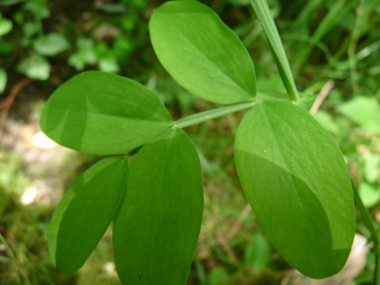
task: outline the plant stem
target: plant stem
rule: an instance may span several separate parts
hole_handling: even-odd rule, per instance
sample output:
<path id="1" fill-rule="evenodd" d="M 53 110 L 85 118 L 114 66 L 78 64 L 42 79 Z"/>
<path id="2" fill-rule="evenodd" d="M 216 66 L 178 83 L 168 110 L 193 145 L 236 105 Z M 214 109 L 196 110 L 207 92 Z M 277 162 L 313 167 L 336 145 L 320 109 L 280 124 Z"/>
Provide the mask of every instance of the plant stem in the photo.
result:
<path id="1" fill-rule="evenodd" d="M 207 121 L 207 120 L 217 118 L 234 112 L 249 108 L 253 106 L 258 103 L 255 101 L 251 101 L 253 102 L 249 102 L 228 106 L 214 109 L 195 114 L 178 120 L 174 123 L 173 127 L 183 128 L 189 126 Z"/>
<path id="2" fill-rule="evenodd" d="M 379 285 L 380 283 L 380 256 L 376 254 L 376 264 L 374 278 L 374 283 L 375 285 Z"/>
<path id="3" fill-rule="evenodd" d="M 6 252 L 11 259 L 16 265 L 22 278 L 19 278 L 22 280 L 23 278 L 24 282 L 23 284 L 28 285 L 32 284 L 29 279 L 26 273 L 18 261 L 9 245 L 1 233 L 0 234 L 0 240 L 4 245 L 6 249 Z"/>
<path id="4" fill-rule="evenodd" d="M 253 101 L 222 107 L 202 112 L 185 117 L 180 119 L 175 122 L 167 128 L 183 128 L 204 122 L 208 120 L 217 118 L 226 115 L 242 110 L 249 108 L 253 106 L 263 99 L 257 99 L 257 101 Z M 140 150 L 142 146 L 140 146 L 132 150 L 122 154 L 128 155 L 129 157 L 133 156 Z"/>
<path id="5" fill-rule="evenodd" d="M 354 184 L 355 183 L 351 182 L 353 188 L 355 201 L 360 211 L 367 226 L 371 233 L 372 239 L 374 243 L 374 247 L 377 248 L 379 245 L 379 238 L 375 228 L 374 223 L 370 214 L 368 210 L 364 205 L 361 199 L 357 189 Z"/>
<path id="6" fill-rule="evenodd" d="M 213 119 L 236 112 L 242 110 L 249 108 L 253 106 L 259 102 L 256 101 L 252 101 L 228 106 L 217 108 L 210 110 L 191 115 L 180 119 L 173 123 L 173 125 L 167 128 L 183 128 L 204 122 L 208 120 Z M 129 157 L 133 156 L 140 150 L 142 146 L 140 146 L 128 152 L 123 154 L 130 156 Z"/>
<path id="7" fill-rule="evenodd" d="M 266 0 L 251 0 L 251 4 L 260 22 L 267 37 L 272 54 L 282 80 L 287 91 L 289 95 L 292 100 L 297 102 L 300 98 L 298 91 L 296 87 L 292 73 L 285 52 L 280 36 Z"/>
<path id="8" fill-rule="evenodd" d="M 361 199 L 358 191 L 353 182 L 351 180 L 353 190 L 354 192 L 354 196 L 356 204 L 358 207 L 369 230 L 370 230 L 372 239 L 374 243 L 375 252 L 376 258 L 376 264 L 374 278 L 374 284 L 379 285 L 380 285 L 380 257 L 378 252 L 379 244 L 379 237 L 376 231 L 374 223 L 372 218 L 368 210 L 364 205 Z"/>

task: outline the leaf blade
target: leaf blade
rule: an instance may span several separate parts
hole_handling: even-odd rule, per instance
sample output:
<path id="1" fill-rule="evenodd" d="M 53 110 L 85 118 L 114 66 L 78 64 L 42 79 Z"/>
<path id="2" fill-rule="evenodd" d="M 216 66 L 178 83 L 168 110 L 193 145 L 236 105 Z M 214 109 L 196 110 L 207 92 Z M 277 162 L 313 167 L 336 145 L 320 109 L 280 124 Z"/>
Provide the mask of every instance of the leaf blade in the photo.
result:
<path id="1" fill-rule="evenodd" d="M 247 246 L 244 253 L 244 260 L 246 266 L 252 266 L 255 272 L 257 272 L 265 268 L 269 264 L 270 260 L 270 246 L 264 235 L 259 232 L 253 235 L 251 242 Z"/>
<path id="2" fill-rule="evenodd" d="M 255 71 L 250 56 L 238 37 L 221 21 L 215 12 L 206 6 L 196 1 L 171 1 L 156 9 L 151 18 L 149 26 L 152 44 L 161 63 L 177 82 L 193 94 L 210 101 L 224 104 L 237 103 L 252 100 L 256 93 Z"/>
<path id="3" fill-rule="evenodd" d="M 10 20 L 3 18 L 2 19 L 0 14 L 0 36 L 3 36 L 7 34 L 12 30 L 13 26 L 13 22 Z"/>
<path id="4" fill-rule="evenodd" d="M 57 33 L 50 33 L 48 34 L 43 36 L 38 38 L 38 39 L 33 42 L 33 47 L 36 52 L 41 55 L 48 56 L 54 56 L 70 48 L 70 45 L 68 41 L 64 35 Z"/>
<path id="5" fill-rule="evenodd" d="M 169 127 L 172 122 L 171 118 L 166 109 L 156 95 L 135 81 L 112 74 L 96 71 L 82 73 L 74 77 L 57 89 L 49 99 L 42 114 L 40 122 L 41 128 L 44 133 L 59 144 L 80 151 L 94 154 L 105 155 L 120 154 L 143 144 Z"/>
<path id="6" fill-rule="evenodd" d="M 128 171 L 128 161 L 127 157 L 110 157 L 102 160 L 90 168 L 76 181 L 63 198 L 54 212 L 48 230 L 48 239 L 49 253 L 53 262 L 62 273 L 67 274 L 72 274 L 82 266 L 96 246 L 104 234 L 113 219 L 120 204 L 125 191 Z"/>
<path id="7" fill-rule="evenodd" d="M 344 265 L 350 251 L 354 235 L 355 217 L 353 197 L 349 174 L 339 149 L 329 134 L 304 110 L 288 102 L 267 101 L 254 106 L 244 117 L 238 129 L 235 147 L 237 171 L 247 198 L 270 240 L 288 262 L 303 274 L 313 278 L 324 278 L 339 272 Z"/>
<path id="8" fill-rule="evenodd" d="M 357 124 L 370 131 L 376 134 L 380 134 L 380 128 L 379 124 L 380 118 L 380 107 L 378 102 L 376 99 L 363 96 L 356 96 L 355 98 L 349 101 L 342 104 L 337 108 L 338 112 L 344 115 Z"/>
<path id="9" fill-rule="evenodd" d="M 20 73 L 24 74 L 28 77 L 33 79 L 42 80 L 46 80 L 49 78 L 50 74 L 50 69 L 51 67 L 49 61 L 47 61 L 45 57 L 37 55 L 32 55 L 31 57 L 25 58 L 19 62 L 18 66 L 17 64 L 17 69 Z"/>
<path id="10" fill-rule="evenodd" d="M 182 130 L 177 128 L 168 130 L 147 144 L 139 151 L 131 165 L 127 193 L 115 219 L 113 241 L 116 267 L 120 280 L 125 284 L 185 284 L 199 234 L 203 208 L 203 188 L 201 170 L 198 155 L 192 143 Z"/>

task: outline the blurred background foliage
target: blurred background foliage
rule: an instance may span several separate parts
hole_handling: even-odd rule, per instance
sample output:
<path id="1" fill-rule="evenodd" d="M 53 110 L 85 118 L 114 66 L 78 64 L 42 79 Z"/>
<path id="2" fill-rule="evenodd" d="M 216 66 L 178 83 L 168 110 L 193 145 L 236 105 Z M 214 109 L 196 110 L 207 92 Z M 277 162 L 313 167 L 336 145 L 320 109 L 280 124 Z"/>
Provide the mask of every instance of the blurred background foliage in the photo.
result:
<path id="1" fill-rule="evenodd" d="M 65 192 L 80 174 L 100 158 L 75 152 L 56 145 L 43 136 L 39 129 L 38 122 L 41 111 L 50 94 L 60 85 L 79 72 L 87 70 L 99 70 L 115 73 L 135 79 L 155 91 L 175 119 L 218 106 L 194 97 L 176 83 L 161 66 L 153 51 L 149 40 L 148 21 L 153 10 L 165 1 L 159 0 L 0 0 L 0 129 L 2 137 L 0 149 L 0 232 L 3 238 L 0 242 L 0 284 L 24 284 L 28 278 L 32 284 L 120 284 L 114 268 L 110 229 L 85 264 L 74 276 L 64 276 L 53 267 L 47 249 L 46 231 L 53 210 Z M 334 1 L 312 0 L 268 0 L 272 15 L 276 20 L 299 90 L 319 95 L 311 113 L 333 136 L 345 157 L 352 177 L 375 220 L 380 223 L 380 200 L 379 177 L 380 153 L 380 2 L 376 0 L 338 0 Z M 291 283 L 289 276 L 291 268 L 269 242 L 246 201 L 237 176 L 234 164 L 234 135 L 243 113 L 237 113 L 185 129 L 198 148 L 204 174 L 205 207 L 201 234 L 187 284 L 215 285 L 228 284 L 315 284 L 311 283 Z M 256 69 L 259 89 L 284 90 L 263 31 L 247 0 L 201 0 L 215 10 L 226 24 L 233 29 L 250 52 Z M 355 282 L 359 284 L 371 284 L 374 265 L 373 255 L 369 253 Z M 366 237 L 370 236 L 358 212 L 357 231 Z"/>

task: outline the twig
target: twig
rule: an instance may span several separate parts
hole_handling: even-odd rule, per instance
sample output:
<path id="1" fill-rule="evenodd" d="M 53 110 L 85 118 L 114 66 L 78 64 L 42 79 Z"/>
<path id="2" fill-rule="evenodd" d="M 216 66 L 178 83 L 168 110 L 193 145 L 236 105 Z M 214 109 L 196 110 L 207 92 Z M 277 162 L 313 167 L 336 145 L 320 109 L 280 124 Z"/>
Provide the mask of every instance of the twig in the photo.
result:
<path id="1" fill-rule="evenodd" d="M 248 203 L 243 210 L 240 215 L 237 219 L 234 224 L 231 228 L 227 235 L 227 239 L 225 239 L 229 242 L 232 240 L 244 222 L 244 220 L 252 210 L 250 204 Z"/>
<path id="2" fill-rule="evenodd" d="M 0 140 L 1 138 L 6 118 L 9 110 L 16 97 L 20 92 L 21 90 L 34 81 L 34 79 L 26 78 L 21 80 L 20 80 L 14 84 L 7 98 L 0 102 L 0 107 L 3 111 L 0 118 Z"/>
<path id="3" fill-rule="evenodd" d="M 235 254 L 231 248 L 228 243 L 224 238 L 220 231 L 219 231 L 215 229 L 214 232 L 215 237 L 220 246 L 221 246 L 226 253 L 228 257 L 229 257 L 232 262 L 237 262 L 238 260 Z"/>
<path id="4" fill-rule="evenodd" d="M 328 81 L 327 81 L 318 95 L 312 107 L 309 112 L 311 113 L 309 114 L 313 114 L 317 112 L 321 105 L 327 97 L 334 86 L 334 81 L 330 80 Z"/>

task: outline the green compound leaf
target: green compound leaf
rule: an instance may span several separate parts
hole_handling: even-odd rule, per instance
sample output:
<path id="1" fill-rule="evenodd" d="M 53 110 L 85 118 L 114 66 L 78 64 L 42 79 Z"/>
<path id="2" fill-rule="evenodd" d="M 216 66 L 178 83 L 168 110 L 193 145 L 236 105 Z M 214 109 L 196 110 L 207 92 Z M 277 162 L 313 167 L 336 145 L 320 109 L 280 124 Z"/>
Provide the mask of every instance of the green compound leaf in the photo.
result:
<path id="1" fill-rule="evenodd" d="M 252 100 L 256 93 L 255 73 L 252 61 L 247 51 L 237 35 L 224 24 L 213 10 L 198 2 L 189 1 L 169 1 L 154 11 L 149 26 L 151 39 L 154 49 L 161 63 L 174 79 L 190 92 L 200 97 L 213 102 L 225 104 L 236 103 Z"/>
<path id="2" fill-rule="evenodd" d="M 304 110 L 289 102 L 279 101 L 265 101 L 254 106 L 244 117 L 237 131 L 235 150 L 237 171 L 247 198 L 270 240 L 287 261 L 303 274 L 312 278 L 324 278 L 335 274 L 341 270 L 348 257 L 354 237 L 355 217 L 353 193 L 347 168 L 339 148 L 328 133 Z"/>
<path id="3" fill-rule="evenodd" d="M 102 237 L 115 216 L 126 189 L 128 170 L 128 160 L 126 156 L 119 156 L 106 158 L 97 163 L 85 172 L 73 185 L 65 195 L 54 212 L 48 230 L 48 241 L 49 251 L 52 261 L 61 272 L 65 274 L 72 274 L 82 266 L 96 246 Z"/>
<path id="4" fill-rule="evenodd" d="M 114 222 L 113 241 L 116 267 L 119 277 L 123 284 L 185 285 L 200 231 L 203 208 L 203 188 L 201 168 L 199 159 L 196 149 L 186 134 L 181 129 L 175 128 L 166 131 L 148 143 L 138 152 L 131 165 L 127 191 Z"/>
<path id="5" fill-rule="evenodd" d="M 289 64 L 276 25 L 272 17 L 266 0 L 250 0 L 253 8 L 264 30 L 268 40 L 276 64 L 280 75 L 283 81 L 285 87 L 292 100 L 298 101 L 299 96 Z"/>
<path id="6" fill-rule="evenodd" d="M 60 144 L 78 151 L 101 155 L 120 154 L 143 144 L 160 133 L 172 124 L 171 116 L 156 95 L 140 84 L 130 79 L 99 71 L 83 72 L 72 78 L 56 90 L 47 103 L 40 120 L 41 128 L 46 135 Z"/>

